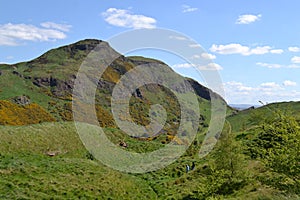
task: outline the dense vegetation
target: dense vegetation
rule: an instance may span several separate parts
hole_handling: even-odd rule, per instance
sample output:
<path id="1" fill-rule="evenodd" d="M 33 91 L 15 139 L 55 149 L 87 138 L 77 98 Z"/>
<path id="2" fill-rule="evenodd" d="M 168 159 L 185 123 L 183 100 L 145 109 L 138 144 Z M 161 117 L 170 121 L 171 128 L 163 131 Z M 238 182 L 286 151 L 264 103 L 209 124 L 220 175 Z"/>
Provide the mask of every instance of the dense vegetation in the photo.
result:
<path id="1" fill-rule="evenodd" d="M 0 101 L 0 125 L 21 125 L 34 124 L 43 122 L 47 122 L 55 121 L 54 117 L 51 115 L 45 110 L 37 104 L 33 103 L 28 105 L 21 106 L 4 100 Z"/>

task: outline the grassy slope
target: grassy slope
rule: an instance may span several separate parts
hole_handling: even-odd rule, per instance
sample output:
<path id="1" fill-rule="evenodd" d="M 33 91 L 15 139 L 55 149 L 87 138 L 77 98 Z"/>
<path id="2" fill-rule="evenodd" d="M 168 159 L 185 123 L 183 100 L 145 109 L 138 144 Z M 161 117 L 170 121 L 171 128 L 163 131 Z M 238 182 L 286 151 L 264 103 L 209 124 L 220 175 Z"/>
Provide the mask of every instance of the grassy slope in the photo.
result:
<path id="1" fill-rule="evenodd" d="M 43 92 L 42 92 L 40 88 L 38 88 L 32 84 L 31 80 L 27 80 L 11 73 L 11 70 L 2 70 L 2 74 L 3 73 L 0 77 L 0 88 L 1 92 L 0 99 L 3 100 L 12 98 L 17 96 L 26 95 L 30 97 L 31 101 L 40 105 L 46 109 L 47 109 L 48 104 L 47 103 L 52 98 L 48 96 Z"/>
<path id="2" fill-rule="evenodd" d="M 148 185 L 142 180 L 138 178 L 127 174 L 123 174 L 106 167 L 99 163 L 87 158 L 87 153 L 76 133 L 73 123 L 44 123 L 46 124 L 33 125 L 22 127 L 16 127 L 0 126 L 0 150 L 1 154 L 0 167 L 0 199 L 20 199 L 65 198 L 71 199 L 76 198 L 123 199 L 140 199 L 142 198 L 155 199 L 156 195 Z M 49 151 L 54 152 L 59 152 L 58 156 L 50 157 L 45 154 Z"/>
<path id="3" fill-rule="evenodd" d="M 210 156 L 200 160 L 197 155 L 206 128 L 201 128 L 201 133 L 197 135 L 196 141 L 182 157 L 166 168 L 158 171 L 136 176 L 119 173 L 89 159 L 89 155 L 79 140 L 72 123 L 58 122 L 18 127 L 6 127 L 0 126 L 0 152 L 1 157 L 0 164 L 0 199 L 28 198 L 32 199 L 51 198 L 71 198 L 80 197 L 105 199 L 109 198 L 118 199 L 150 199 L 183 198 L 206 182 L 204 166 L 209 162 Z M 48 60 L 45 64 L 43 58 L 35 63 L 18 63 L 17 71 L 24 75 L 31 75 L 39 77 L 47 77 L 52 76 L 64 80 L 68 78 L 79 67 L 78 63 L 84 58 L 85 54 L 81 52 L 71 59 L 62 47 L 53 54 L 49 53 L 45 56 Z M 3 73 L 0 77 L 0 99 L 7 99 L 24 94 L 30 96 L 32 102 L 36 103 L 49 110 L 48 102 L 55 101 L 58 105 L 53 106 L 61 106 L 67 101 L 52 98 L 41 88 L 34 86 L 30 80 L 23 79 L 12 73 L 12 66 L 1 65 L 0 69 Z M 250 129 L 256 126 L 262 114 L 272 115 L 269 109 L 277 107 L 285 110 L 288 104 L 294 115 L 299 115 L 300 103 L 280 103 L 253 110 L 243 111 L 228 118 L 234 133 L 238 133 L 242 130 Z M 110 140 L 117 144 L 120 139 L 125 139 L 129 151 L 141 152 L 152 151 L 161 147 L 163 142 L 167 142 L 166 135 L 161 136 L 152 141 L 141 141 L 131 138 L 114 128 L 107 128 L 107 134 Z M 271 200 L 274 196 L 271 190 L 259 185 L 255 185 L 236 192 L 233 196 L 243 199 L 257 199 L 268 196 Z M 203 127 L 207 126 L 210 115 L 210 106 L 208 101 L 200 99 L 200 113 L 205 116 Z M 185 165 L 194 161 L 198 169 L 188 174 L 185 173 Z M 155 98 L 148 94 L 149 101 L 157 102 L 164 97 L 156 94 Z M 113 81 L 119 77 L 114 73 L 107 73 L 107 79 Z M 49 151 L 59 152 L 58 156 L 49 157 L 44 154 Z M 130 57 L 137 62 L 146 59 L 139 57 Z M 234 111 L 228 110 L 229 115 Z M 154 62 L 155 60 L 147 59 Z"/>
<path id="4" fill-rule="evenodd" d="M 110 198 L 115 199 L 164 199 L 168 197 L 178 198 L 183 196 L 188 193 L 191 188 L 186 183 L 187 179 L 192 180 L 192 174 L 188 176 L 185 173 L 185 164 L 195 161 L 200 165 L 204 163 L 197 156 L 198 149 L 197 145 L 193 145 L 184 156 L 166 168 L 158 171 L 140 175 L 131 175 L 118 172 L 104 166 L 100 163 L 89 159 L 88 153 L 82 144 L 77 134 L 73 123 L 69 122 L 56 122 L 54 123 L 47 123 L 25 126 L 0 126 L 0 150 L 1 154 L 0 167 L 0 197 L 5 199 L 28 198 L 76 198 L 80 197 L 106 199 Z M 158 138 L 153 141 L 140 141 L 127 137 L 125 139 L 128 145 L 128 150 L 139 152 L 152 151 L 157 148 L 161 147 L 161 141 L 165 138 Z M 118 144 L 118 138 L 125 136 L 118 129 L 108 128 L 105 132 L 112 142 Z M 59 152 L 57 156 L 50 157 L 45 154 L 48 152 Z M 193 182 L 201 180 L 201 177 L 195 179 Z"/>
<path id="5" fill-rule="evenodd" d="M 77 134 L 73 123 L 69 122 L 56 122 L 25 126 L 0 126 L 0 154 L 1 158 L 0 163 L 0 198 L 5 199 L 15 199 L 20 198 L 25 199 L 58 198 L 73 198 L 126 199 L 162 199 L 171 198 L 180 199 L 188 196 L 192 191 L 202 187 L 206 187 L 207 182 L 206 171 L 205 167 L 210 159 L 214 158 L 210 155 L 204 159 L 199 159 L 197 155 L 203 134 L 198 134 L 196 141 L 198 143 L 193 143 L 186 153 L 175 162 L 167 167 L 157 171 L 139 175 L 133 175 L 121 173 L 113 170 L 96 161 L 90 159 L 89 154 L 83 146 Z M 263 185 L 256 181 L 252 181 L 245 187 L 231 195 L 226 197 L 226 199 L 284 199 L 284 196 L 278 196 L 278 191 L 274 190 Z M 125 139 L 128 145 L 128 149 L 139 152 L 150 151 L 160 147 L 162 138 L 158 138 L 153 141 L 140 141 L 127 137 Z M 120 137 L 124 139 L 124 134 L 118 130 L 113 128 L 107 128 L 106 132 L 111 141 L 117 144 Z M 190 164 L 194 161 L 197 169 L 186 175 L 185 170 L 185 164 Z M 255 161 L 251 161 L 248 167 L 254 178 L 261 172 L 252 169 L 257 165 Z M 45 154 L 48 152 L 59 152 L 57 156 L 50 157 Z M 292 106 L 296 109 L 299 104 L 296 103 Z M 232 120 L 230 116 L 228 121 Z M 207 131 L 204 128 L 202 132 Z M 242 111 L 241 114 L 246 115 Z"/>
<path id="6" fill-rule="evenodd" d="M 275 103 L 269 104 L 266 106 L 261 107 L 254 109 L 240 111 L 237 115 L 232 115 L 226 119 L 230 122 L 230 123 L 232 127 L 232 131 L 235 132 L 240 132 L 240 131 L 252 128 L 254 126 L 258 125 L 262 118 L 266 118 L 269 116 L 274 115 L 274 113 L 277 110 L 285 112 L 292 114 L 295 118 L 300 120 L 300 116 L 299 112 L 300 108 L 300 102 L 283 102 L 279 103 Z"/>
<path id="7" fill-rule="evenodd" d="M 250 109 L 241 111 L 235 114 L 233 114 L 227 117 L 227 121 L 230 126 L 231 132 L 236 135 L 236 139 L 240 140 L 244 144 L 244 148 L 247 149 L 247 144 L 258 134 L 259 128 L 261 124 L 270 118 L 275 117 L 278 113 L 289 116 L 293 116 L 300 125 L 300 102 L 281 102 L 279 103 L 274 103 L 254 109 Z M 260 190 L 260 195 L 256 196 L 255 192 L 247 194 L 244 190 L 238 192 L 239 194 L 243 194 L 243 199 L 300 199 L 299 195 L 294 195 L 288 196 L 291 194 L 280 194 L 284 189 L 281 191 L 272 191 L 274 188 L 271 186 L 264 186 L 260 184 L 276 178 L 283 179 L 284 176 L 280 177 L 280 175 L 271 173 L 272 170 L 269 171 L 262 167 L 261 163 L 256 160 L 251 160 L 249 157 L 248 173 L 250 172 L 252 176 L 261 181 L 254 183 L 263 186 L 258 189 L 254 187 L 256 191 Z"/>

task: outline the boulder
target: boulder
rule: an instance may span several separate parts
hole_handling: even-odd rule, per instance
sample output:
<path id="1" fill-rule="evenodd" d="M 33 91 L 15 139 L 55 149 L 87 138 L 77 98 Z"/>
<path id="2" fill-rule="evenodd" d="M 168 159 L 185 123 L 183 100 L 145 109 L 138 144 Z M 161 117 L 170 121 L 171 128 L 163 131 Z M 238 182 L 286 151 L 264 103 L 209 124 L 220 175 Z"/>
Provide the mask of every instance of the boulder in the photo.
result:
<path id="1" fill-rule="evenodd" d="M 26 105 L 31 103 L 30 98 L 24 95 L 20 96 L 18 96 L 13 98 L 13 102 L 20 105 Z"/>

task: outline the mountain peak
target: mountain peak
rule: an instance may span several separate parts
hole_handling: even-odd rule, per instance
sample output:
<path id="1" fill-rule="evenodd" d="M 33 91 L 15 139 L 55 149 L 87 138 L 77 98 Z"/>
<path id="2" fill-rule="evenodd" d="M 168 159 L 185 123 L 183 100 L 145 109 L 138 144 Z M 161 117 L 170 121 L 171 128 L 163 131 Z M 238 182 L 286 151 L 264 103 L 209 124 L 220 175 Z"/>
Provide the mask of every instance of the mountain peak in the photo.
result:
<path id="1" fill-rule="evenodd" d="M 104 41 L 96 39 L 83 39 L 85 40 L 81 40 L 72 44 L 61 47 L 62 48 L 66 48 L 76 50 L 89 51 L 93 50 L 96 46 L 103 42 L 104 42 Z"/>
<path id="2" fill-rule="evenodd" d="M 76 54 L 80 54 L 83 56 L 78 56 L 78 58 L 81 57 L 87 56 L 89 52 L 99 45 L 101 43 L 106 43 L 109 47 L 108 43 L 105 42 L 101 40 L 93 39 L 84 39 L 86 40 L 81 40 L 77 42 L 67 45 L 50 50 L 41 56 L 36 59 L 39 60 L 43 60 L 49 57 L 56 57 L 75 58 L 77 61 L 76 56 Z"/>

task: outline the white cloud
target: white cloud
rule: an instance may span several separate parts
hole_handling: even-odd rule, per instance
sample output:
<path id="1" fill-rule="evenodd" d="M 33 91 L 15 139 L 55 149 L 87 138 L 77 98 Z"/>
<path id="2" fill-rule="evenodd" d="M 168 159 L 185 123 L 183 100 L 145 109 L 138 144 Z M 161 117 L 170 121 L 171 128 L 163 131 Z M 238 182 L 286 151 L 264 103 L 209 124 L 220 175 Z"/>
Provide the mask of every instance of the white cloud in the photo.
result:
<path id="1" fill-rule="evenodd" d="M 284 86 L 297 86 L 297 83 L 289 80 L 285 80 L 283 83 Z"/>
<path id="2" fill-rule="evenodd" d="M 122 27 L 138 29 L 141 28 L 146 28 L 150 29 L 156 27 L 156 20 L 153 18 L 142 15 L 131 14 L 130 11 L 122 9 L 113 8 L 109 8 L 104 12 L 102 14 L 106 22 L 112 25 Z"/>
<path id="3" fill-rule="evenodd" d="M 18 45 L 20 40 L 31 41 L 50 41 L 58 39 L 65 39 L 66 35 L 63 31 L 57 30 L 50 28 L 43 28 L 32 25 L 24 24 L 17 24 L 7 23 L 9 24 L 0 25 L 0 45 L 4 45 L 11 46 Z"/>
<path id="4" fill-rule="evenodd" d="M 168 37 L 170 38 L 168 39 L 180 40 L 184 41 L 185 40 L 189 40 L 185 37 L 181 36 L 177 36 L 172 35 Z"/>
<path id="5" fill-rule="evenodd" d="M 203 53 L 202 52 L 201 57 L 205 59 L 212 60 L 216 59 L 216 56 L 212 54 L 207 53 Z"/>
<path id="6" fill-rule="evenodd" d="M 294 56 L 293 58 L 292 56 L 291 62 L 295 64 L 299 64 L 300 62 L 300 57 L 298 56 Z"/>
<path id="7" fill-rule="evenodd" d="M 199 44 L 190 44 L 189 47 L 194 48 L 200 48 L 202 46 Z"/>
<path id="8" fill-rule="evenodd" d="M 15 41 L 15 38 L 12 38 L 8 36 L 2 35 L 1 34 L 1 26 L 0 28 L 0 46 L 14 46 L 18 45 L 17 41 Z"/>
<path id="9" fill-rule="evenodd" d="M 179 64 L 176 64 L 171 67 L 175 68 L 191 68 L 195 66 L 195 65 L 188 63 L 183 63 Z"/>
<path id="10" fill-rule="evenodd" d="M 203 53 L 200 55 L 197 54 L 192 56 L 193 59 L 202 59 L 200 58 L 207 60 L 212 60 L 216 59 L 216 56 L 212 54 L 207 53 Z"/>
<path id="11" fill-rule="evenodd" d="M 206 65 L 196 65 L 188 63 L 182 63 L 180 64 L 176 64 L 171 67 L 176 68 L 185 68 L 185 69 L 194 67 L 195 68 L 201 70 L 220 70 L 224 69 L 218 64 L 214 63 L 209 63 Z"/>
<path id="12" fill-rule="evenodd" d="M 211 48 L 210 47 L 210 51 L 215 52 L 221 54 L 239 54 L 246 55 L 249 51 L 249 47 L 243 46 L 239 44 L 237 44 L 231 43 L 233 44 L 223 45 L 219 45 L 213 44 Z"/>
<path id="13" fill-rule="evenodd" d="M 300 52 L 300 48 L 298 47 L 290 47 L 287 49 L 291 52 Z"/>
<path id="14" fill-rule="evenodd" d="M 191 57 L 193 59 L 200 59 L 202 57 L 200 55 L 196 54 Z"/>
<path id="15" fill-rule="evenodd" d="M 283 88 L 278 84 L 274 82 L 265 82 L 267 83 L 263 83 L 260 85 L 260 89 L 265 90 L 265 91 L 268 90 L 279 90 Z"/>
<path id="16" fill-rule="evenodd" d="M 182 12 L 184 13 L 197 11 L 198 9 L 199 8 L 188 6 L 190 5 L 182 5 Z"/>
<path id="17" fill-rule="evenodd" d="M 231 103 L 250 103 L 257 104 L 259 100 L 260 101 L 266 102 L 287 101 L 293 100 L 298 101 L 300 100 L 300 91 L 292 90 L 294 91 L 292 91 L 280 86 L 278 83 L 272 82 L 261 83 L 260 85 L 253 86 L 245 85 L 244 83 L 233 81 L 229 82 L 225 82 L 224 86 L 226 96 L 226 100 Z M 283 86 L 288 86 L 289 84 L 294 85 L 295 83 L 293 82 L 285 81 L 286 85 Z"/>
<path id="18" fill-rule="evenodd" d="M 6 59 L 9 60 L 10 60 L 14 58 L 14 56 L 7 56 Z"/>
<path id="19" fill-rule="evenodd" d="M 239 82 L 234 81 L 230 81 L 232 82 L 228 82 L 224 84 L 227 85 L 229 87 L 230 87 L 234 88 L 237 92 L 241 92 L 243 93 L 255 90 L 254 88 L 247 86 L 246 86 L 243 84 Z"/>
<path id="20" fill-rule="evenodd" d="M 288 68 L 293 69 L 300 68 L 300 65 L 292 64 L 285 67 Z"/>
<path id="21" fill-rule="evenodd" d="M 223 70 L 223 69 L 219 64 L 213 63 L 208 63 L 210 64 L 198 66 L 198 69 L 201 70 L 215 70 L 220 71 L 218 70 Z"/>
<path id="22" fill-rule="evenodd" d="M 293 64 L 287 65 L 275 64 L 271 63 L 267 63 L 257 62 L 256 65 L 269 68 L 271 69 L 272 68 L 288 68 L 292 69 L 293 67 L 293 69 L 300 68 L 300 65 Z"/>
<path id="23" fill-rule="evenodd" d="M 65 24 L 60 24 L 52 22 L 43 22 L 45 23 L 41 23 L 40 25 L 45 28 L 49 28 L 47 29 L 51 28 L 66 32 L 68 32 L 72 27 L 71 25 Z"/>
<path id="24" fill-rule="evenodd" d="M 211 52 L 213 52 L 225 55 L 230 54 L 240 54 L 245 56 L 254 55 L 261 55 L 269 53 L 275 53 L 277 54 L 282 51 L 278 49 L 273 49 L 269 46 L 257 46 L 253 48 L 247 47 L 249 46 L 244 46 L 240 44 L 234 43 L 230 43 L 232 44 L 223 45 L 219 45 L 213 44 L 211 48 L 210 49 Z"/>
<path id="25" fill-rule="evenodd" d="M 267 63 L 258 62 L 255 64 L 263 67 L 272 68 L 281 68 L 284 66 L 279 64 L 275 64 Z"/>
<path id="26" fill-rule="evenodd" d="M 260 20 L 260 18 L 263 16 L 259 14 L 259 15 L 246 14 L 244 15 L 240 15 L 237 20 L 236 23 L 237 24 L 249 24 L 254 22 Z"/>
<path id="27" fill-rule="evenodd" d="M 260 55 L 266 54 L 270 52 L 271 48 L 270 46 L 263 46 L 261 47 L 256 47 L 252 49 L 250 49 L 250 52 L 249 50 L 248 55 L 253 55 L 251 54 Z"/>
<path id="28" fill-rule="evenodd" d="M 282 54 L 284 51 L 281 49 L 274 49 L 269 51 L 271 52 L 269 53 L 276 54 Z"/>

